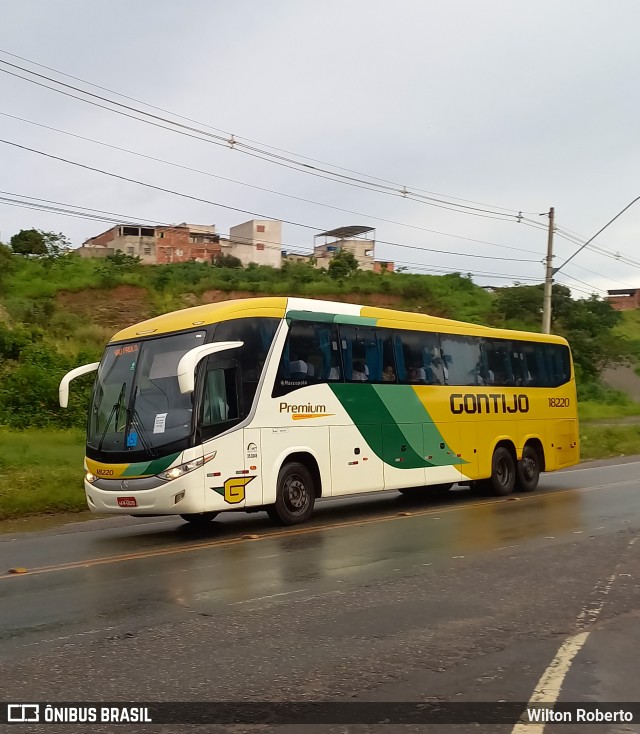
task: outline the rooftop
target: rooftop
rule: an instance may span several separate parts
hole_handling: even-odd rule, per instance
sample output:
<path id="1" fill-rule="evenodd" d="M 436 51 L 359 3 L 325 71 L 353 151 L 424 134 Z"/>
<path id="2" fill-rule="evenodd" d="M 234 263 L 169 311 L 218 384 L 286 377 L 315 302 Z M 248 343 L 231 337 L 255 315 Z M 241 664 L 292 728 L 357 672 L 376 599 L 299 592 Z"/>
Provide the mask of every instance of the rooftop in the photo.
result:
<path id="1" fill-rule="evenodd" d="M 361 226 L 344 226 L 318 234 L 317 237 L 323 236 L 328 237 L 334 237 L 338 239 L 346 239 L 354 237 L 374 231 L 374 228 Z"/>

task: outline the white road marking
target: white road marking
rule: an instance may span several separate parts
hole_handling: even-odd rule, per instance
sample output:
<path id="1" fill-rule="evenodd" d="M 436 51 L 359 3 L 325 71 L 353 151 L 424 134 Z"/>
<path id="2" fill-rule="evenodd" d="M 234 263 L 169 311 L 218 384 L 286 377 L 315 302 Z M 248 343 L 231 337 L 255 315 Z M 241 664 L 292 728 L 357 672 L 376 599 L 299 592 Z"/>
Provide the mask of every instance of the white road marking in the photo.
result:
<path id="1" fill-rule="evenodd" d="M 577 469 L 569 470 L 564 470 L 561 472 L 559 472 L 559 475 L 564 475 L 564 474 L 580 472 L 588 471 L 592 471 L 600 469 L 604 469 L 611 468 L 608 466 L 594 466 L 592 467 L 585 467 Z M 625 462 L 618 464 L 614 464 L 610 466 L 632 466 L 640 463 L 640 461 L 633 461 L 631 462 Z"/>
<path id="2" fill-rule="evenodd" d="M 23 644 L 22 647 L 36 646 L 38 645 L 69 640 L 78 637 L 86 636 L 114 630 L 116 627 L 108 627 L 106 628 L 96 629 L 64 636 L 60 636 L 53 638 Z"/>
<path id="3" fill-rule="evenodd" d="M 573 660 L 585 643 L 590 633 L 583 632 L 566 640 L 559 649 L 556 655 L 539 680 L 527 706 L 534 706 L 544 702 L 548 706 L 552 706 L 558 699 L 564 680 L 572 664 Z M 519 723 L 512 729 L 512 734 L 543 734 L 545 723 Z"/>
<path id="4" fill-rule="evenodd" d="M 543 703 L 551 708 L 558 700 L 564 680 L 571 667 L 573 661 L 584 645 L 590 634 L 590 630 L 584 629 L 595 623 L 606 601 L 608 595 L 618 574 L 618 570 L 622 561 L 619 561 L 614 571 L 606 581 L 597 583 L 592 593 L 598 597 L 592 602 L 584 607 L 578 616 L 576 622 L 577 629 L 584 630 L 577 634 L 565 640 L 549 665 L 543 673 L 537 684 L 527 705 L 532 707 Z M 512 730 L 512 734 L 543 734 L 546 723 L 517 723 Z M 629 551 L 638 539 L 636 536 L 628 544 L 625 552 Z"/>
<path id="5" fill-rule="evenodd" d="M 244 604 L 252 602 L 262 601 L 268 599 L 302 593 L 308 591 L 308 589 L 303 589 L 292 591 L 279 593 L 241 601 L 233 602 L 233 604 Z"/>

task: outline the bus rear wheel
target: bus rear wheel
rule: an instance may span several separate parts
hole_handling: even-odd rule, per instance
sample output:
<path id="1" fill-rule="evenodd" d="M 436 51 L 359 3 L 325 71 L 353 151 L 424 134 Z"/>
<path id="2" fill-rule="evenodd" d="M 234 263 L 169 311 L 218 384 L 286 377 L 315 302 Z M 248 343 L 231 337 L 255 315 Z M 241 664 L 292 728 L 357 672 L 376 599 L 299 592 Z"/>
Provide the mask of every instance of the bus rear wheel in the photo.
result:
<path id="1" fill-rule="evenodd" d="M 208 525 L 219 513 L 215 511 L 198 513 L 188 514 L 181 514 L 180 517 L 187 522 L 195 526 L 204 527 Z"/>
<path id="2" fill-rule="evenodd" d="M 541 468 L 541 462 L 539 453 L 532 445 L 525 445 L 522 454 L 522 459 L 518 462 L 517 471 L 516 489 L 525 492 L 531 492 L 535 490 L 538 484 Z"/>
<path id="3" fill-rule="evenodd" d="M 293 525 L 307 521 L 312 516 L 316 497 L 316 491 L 312 475 L 305 465 L 299 462 L 291 462 L 283 465 L 278 476 L 276 502 L 266 508 L 267 513 L 273 522 L 280 525 Z"/>
<path id="4" fill-rule="evenodd" d="M 495 449 L 492 460 L 492 473 L 490 478 L 482 483 L 483 489 L 487 489 L 490 493 L 496 496 L 505 496 L 511 494 L 514 488 L 516 479 L 516 469 L 514 459 L 510 451 L 505 446 L 500 446 Z"/>

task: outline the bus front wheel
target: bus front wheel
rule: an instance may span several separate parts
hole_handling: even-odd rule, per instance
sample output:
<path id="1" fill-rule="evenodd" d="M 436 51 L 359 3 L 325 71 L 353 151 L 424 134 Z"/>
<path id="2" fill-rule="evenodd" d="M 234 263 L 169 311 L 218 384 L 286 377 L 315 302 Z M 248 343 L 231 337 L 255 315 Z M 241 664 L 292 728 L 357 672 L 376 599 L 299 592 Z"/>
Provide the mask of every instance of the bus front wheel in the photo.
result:
<path id="1" fill-rule="evenodd" d="M 525 445 L 522 455 L 522 459 L 518 462 L 516 488 L 521 491 L 526 492 L 530 492 L 535 490 L 538 484 L 541 468 L 541 463 L 538 451 L 532 445 Z"/>
<path id="2" fill-rule="evenodd" d="M 495 449 L 492 460 L 492 473 L 490 478 L 483 483 L 490 493 L 497 496 L 505 496 L 510 494 L 514 489 L 516 478 L 516 469 L 514 459 L 510 451 L 505 446 L 500 446 Z"/>
<path id="3" fill-rule="evenodd" d="M 214 511 L 209 512 L 198 513 L 188 514 L 181 514 L 180 516 L 182 519 L 195 526 L 199 526 L 203 527 L 208 525 L 219 513 Z"/>
<path id="4" fill-rule="evenodd" d="M 293 525 L 307 521 L 311 516 L 313 511 L 316 497 L 316 491 L 312 475 L 305 465 L 299 462 L 292 462 L 283 465 L 278 476 L 276 500 L 275 504 L 268 506 L 266 510 L 271 520 L 280 525 Z"/>

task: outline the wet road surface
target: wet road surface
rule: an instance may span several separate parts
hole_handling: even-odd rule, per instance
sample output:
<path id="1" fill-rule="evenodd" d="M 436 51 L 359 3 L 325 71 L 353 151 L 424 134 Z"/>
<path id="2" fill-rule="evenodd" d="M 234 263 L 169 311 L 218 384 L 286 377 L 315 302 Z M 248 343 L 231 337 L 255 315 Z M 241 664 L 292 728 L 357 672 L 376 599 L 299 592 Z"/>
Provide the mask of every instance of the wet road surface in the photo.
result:
<path id="1" fill-rule="evenodd" d="M 0 700 L 185 700 L 528 701 L 565 639 L 586 630 L 591 633 L 570 663 L 559 700 L 640 701 L 636 661 L 640 647 L 640 541 L 640 457 L 612 462 L 599 462 L 543 477 L 538 492 L 505 498 L 479 498 L 463 488 L 444 500 L 410 501 L 394 492 L 322 501 L 311 524 L 289 529 L 273 528 L 264 515 L 228 514 L 201 531 L 172 518 L 113 518 L 69 523 L 49 529 L 15 533 L 26 525 L 6 522 L 0 529 Z M 570 733 L 571 727 L 549 724 L 543 731 Z M 344 726 L 322 726 L 315 731 L 352 731 Z M 4 573 L 17 566 L 30 569 L 24 576 Z M 626 725 L 597 731 L 640 731 Z M 511 731 L 511 727 L 488 726 L 480 731 Z M 207 731 L 239 731 L 243 728 L 208 727 Z M 370 725 L 353 731 L 390 731 Z M 133 725 L 113 730 L 146 731 Z"/>

